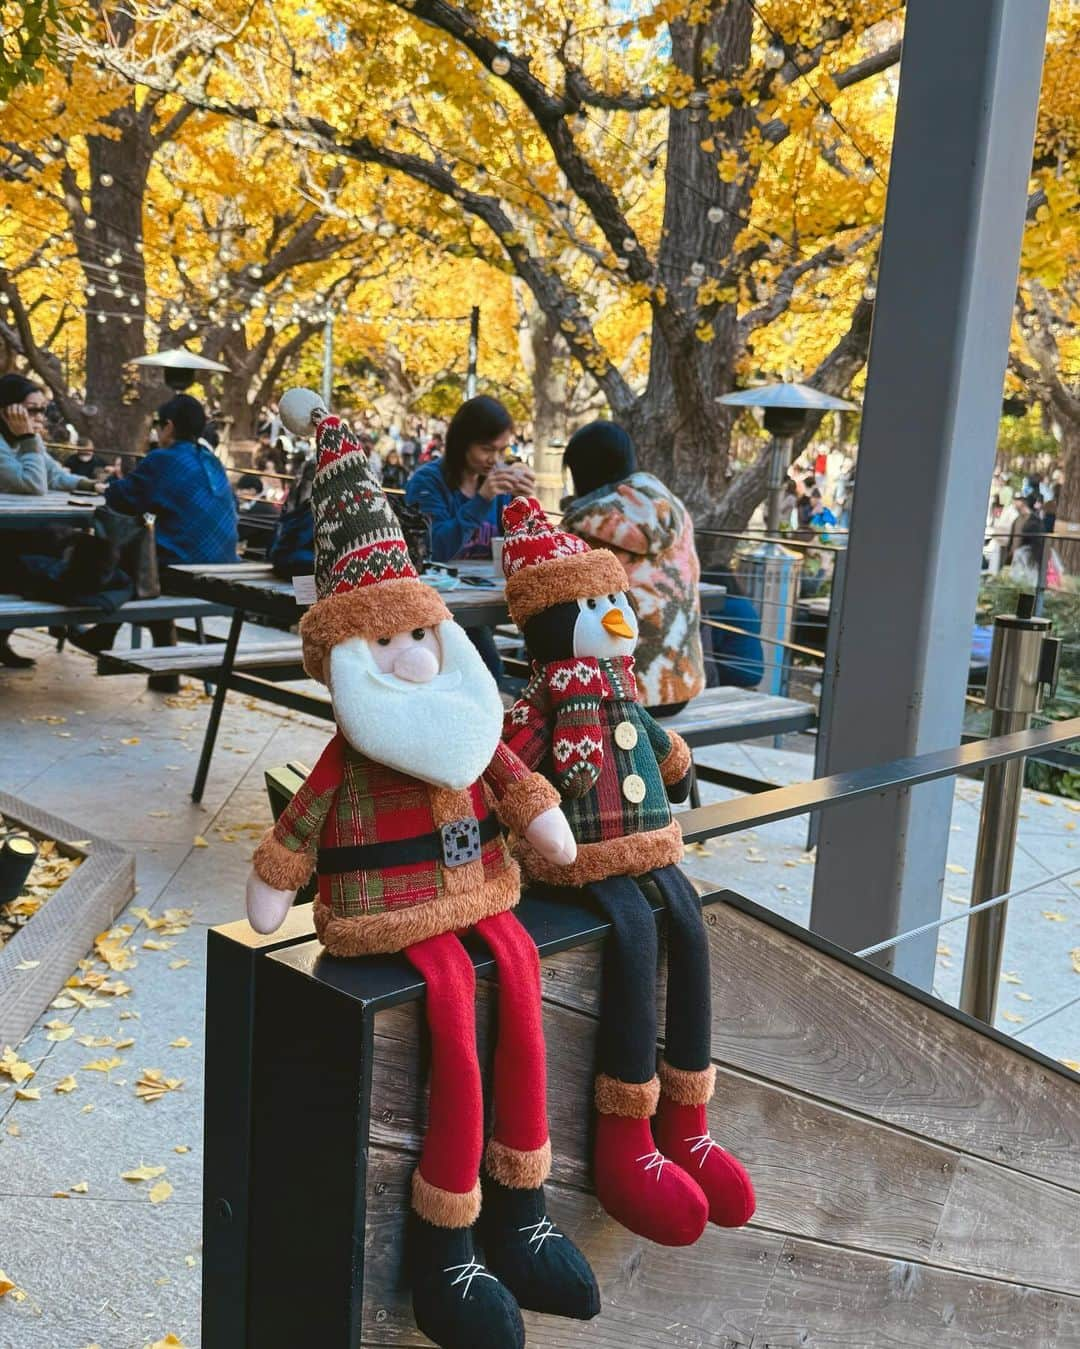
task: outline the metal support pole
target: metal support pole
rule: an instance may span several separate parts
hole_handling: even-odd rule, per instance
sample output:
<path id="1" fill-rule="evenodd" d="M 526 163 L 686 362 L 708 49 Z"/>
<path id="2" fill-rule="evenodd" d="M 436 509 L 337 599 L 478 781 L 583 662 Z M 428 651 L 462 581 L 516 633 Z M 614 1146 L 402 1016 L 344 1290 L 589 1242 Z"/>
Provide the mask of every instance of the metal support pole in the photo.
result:
<path id="1" fill-rule="evenodd" d="M 333 407 L 333 380 L 334 358 L 333 351 L 334 329 L 334 319 L 332 314 L 328 314 L 325 319 L 324 330 L 322 384 L 322 393 L 323 405 L 327 410 Z"/>
<path id="2" fill-rule="evenodd" d="M 470 315 L 470 324 L 468 344 L 468 357 L 466 391 L 466 397 L 470 399 L 476 396 L 478 364 L 478 354 L 480 311 L 479 306 L 473 306 Z"/>
<path id="3" fill-rule="evenodd" d="M 896 119 L 865 395 L 851 536 L 835 666 L 835 702 L 827 764 L 829 774 L 954 746 L 960 737 L 987 498 L 992 472 L 1025 215 L 1048 12 L 1048 0 L 908 0 Z M 810 926 L 815 932 L 855 951 L 939 916 L 954 785 L 942 783 L 886 795 L 832 812 L 821 824 Z M 933 977 L 936 944 L 932 932 L 877 957 L 899 977 L 927 989 Z M 898 508 L 896 473 L 900 462 L 908 479 L 919 483 L 924 509 L 915 516 Z"/>
<path id="4" fill-rule="evenodd" d="M 824 655 L 814 759 L 814 778 L 827 776 L 827 754 L 832 732 L 834 701 L 835 673 L 839 635 L 840 620 L 847 570 L 847 549 L 834 553 L 834 566 L 831 589 L 831 597 Z M 817 846 L 822 816 L 816 812 L 809 815 L 807 845 L 808 852 Z"/>
<path id="5" fill-rule="evenodd" d="M 790 437 L 778 437 L 774 439 L 771 453 L 767 504 L 766 525 L 768 534 L 774 536 L 779 532 L 781 521 L 781 511 L 788 466 L 791 462 L 792 441 Z"/>
<path id="6" fill-rule="evenodd" d="M 1047 636 L 1050 621 L 1033 615 L 1034 597 L 1025 595 L 1021 596 L 1016 616 L 997 615 L 985 697 L 986 704 L 993 709 L 991 738 L 1029 729 L 1031 716 L 1041 708 L 1043 686 L 1055 682 L 1060 644 Z M 985 769 L 980 822 L 970 903 L 974 906 L 1007 892 L 1010 887 L 1026 758 L 1017 758 Z M 992 1025 L 994 1019 L 1008 905 L 1002 904 L 974 915 L 969 923 L 960 1000 L 960 1009 Z"/>

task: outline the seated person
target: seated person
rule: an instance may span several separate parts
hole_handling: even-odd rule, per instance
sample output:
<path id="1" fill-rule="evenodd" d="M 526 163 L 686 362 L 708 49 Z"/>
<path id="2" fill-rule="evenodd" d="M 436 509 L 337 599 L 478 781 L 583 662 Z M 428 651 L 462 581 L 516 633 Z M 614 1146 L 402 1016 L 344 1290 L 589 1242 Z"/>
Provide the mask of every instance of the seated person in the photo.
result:
<path id="1" fill-rule="evenodd" d="M 707 574 L 708 581 L 724 585 L 727 590 L 723 608 L 710 609 L 706 617 L 740 629 L 738 633 L 703 625 L 702 635 L 706 656 L 706 678 L 708 687 L 725 687 L 756 688 L 764 676 L 764 653 L 760 635 L 762 623 L 760 615 L 735 575 L 728 571 Z"/>
<path id="2" fill-rule="evenodd" d="M 159 407 L 155 419 L 158 446 L 143 457 L 131 474 L 110 481 L 104 492 L 108 506 L 127 515 L 154 514 L 159 565 L 234 562 L 237 556 L 237 510 L 224 468 L 211 451 L 198 443 L 207 421 L 202 405 L 188 394 L 178 394 Z M 105 624 L 72 638 L 73 645 L 94 653 L 111 648 L 118 626 Z M 175 640 L 172 622 L 149 624 L 155 645 L 170 645 Z M 150 676 L 150 688 L 173 692 L 178 686 L 177 676 Z"/>
<path id="3" fill-rule="evenodd" d="M 87 436 L 81 436 L 75 450 L 66 460 L 67 471 L 98 481 L 107 472 L 109 464 L 106 458 L 96 453 L 93 441 Z"/>
<path id="4" fill-rule="evenodd" d="M 280 508 L 266 499 L 263 480 L 255 473 L 243 473 L 236 481 L 234 490 L 237 506 L 238 537 L 244 544 L 264 550 L 269 544 L 280 514 Z"/>
<path id="5" fill-rule="evenodd" d="M 48 405 L 48 394 L 38 385 L 16 372 L 0 376 L 0 492 L 42 496 L 48 491 L 96 491 L 98 486 L 89 476 L 64 469 L 47 451 L 41 435 Z"/>
<path id="6" fill-rule="evenodd" d="M 693 523 L 684 505 L 654 476 L 637 470 L 635 447 L 627 432 L 612 422 L 595 421 L 575 432 L 568 444 L 563 458 L 572 475 L 575 495 L 563 513 L 563 527 L 593 545 L 609 548 L 620 559 L 627 576 L 627 589 L 639 617 L 640 633 L 635 655 L 637 680 L 642 700 L 653 715 L 673 715 L 705 687 L 705 670 L 700 635 L 699 563 L 695 547 Z"/>

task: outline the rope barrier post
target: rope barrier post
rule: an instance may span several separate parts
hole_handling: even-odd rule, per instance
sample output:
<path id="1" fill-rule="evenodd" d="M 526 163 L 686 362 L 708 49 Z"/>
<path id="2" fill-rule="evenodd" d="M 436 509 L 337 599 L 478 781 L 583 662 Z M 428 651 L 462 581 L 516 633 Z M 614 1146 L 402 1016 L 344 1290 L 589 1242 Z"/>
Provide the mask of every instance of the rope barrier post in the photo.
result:
<path id="1" fill-rule="evenodd" d="M 992 709 L 991 738 L 1028 730 L 1032 716 L 1041 709 L 1044 689 L 1056 683 L 1061 643 L 1048 635 L 1050 620 L 1034 615 L 1034 596 L 1021 595 L 1015 615 L 996 615 L 985 697 L 986 705 Z M 1026 759 L 1021 757 L 986 767 L 970 904 L 975 906 L 1009 891 Z M 970 917 L 960 998 L 960 1009 L 992 1025 L 995 1014 L 1008 904 L 1004 902 Z"/>
<path id="2" fill-rule="evenodd" d="M 836 553 L 831 588 L 831 595 L 819 700 L 818 722 L 814 756 L 814 778 L 825 776 L 832 725 L 834 702 L 835 672 L 842 600 L 846 576 L 847 554 L 845 550 Z M 808 819 L 807 852 L 817 846 L 821 819 L 820 813 L 814 811 Z"/>

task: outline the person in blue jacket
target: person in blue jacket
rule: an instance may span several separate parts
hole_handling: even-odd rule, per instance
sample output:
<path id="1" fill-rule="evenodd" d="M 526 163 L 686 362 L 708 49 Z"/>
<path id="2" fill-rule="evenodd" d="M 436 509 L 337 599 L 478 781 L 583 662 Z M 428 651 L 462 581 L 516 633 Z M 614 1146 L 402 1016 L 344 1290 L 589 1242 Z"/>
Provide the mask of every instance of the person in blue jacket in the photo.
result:
<path id="1" fill-rule="evenodd" d="M 530 495 L 536 490 L 533 472 L 525 463 L 505 464 L 504 456 L 513 439 L 513 420 L 506 408 L 494 398 L 482 395 L 465 401 L 455 414 L 446 432 L 444 457 L 418 466 L 406 485 L 406 503 L 417 508 L 428 519 L 432 559 L 440 562 L 492 558 L 492 539 L 500 534 L 503 509 L 515 495 Z M 491 628 L 468 628 L 468 634 L 497 681 L 503 682 L 504 673 Z"/>
<path id="2" fill-rule="evenodd" d="M 234 496 L 223 466 L 209 448 L 199 442 L 208 421 L 201 402 L 181 392 L 159 407 L 154 420 L 158 446 L 142 457 L 129 475 L 110 481 L 105 491 L 106 505 L 126 515 L 154 515 L 158 558 L 162 567 L 175 564 L 235 562 L 237 555 L 237 511 Z M 111 648 L 119 625 L 103 624 L 71 637 L 72 644 L 93 654 Z M 149 625 L 155 645 L 171 645 L 176 640 L 172 622 L 167 620 Z M 149 687 L 158 691 L 171 692 L 179 687 L 177 676 L 150 676 Z"/>
<path id="3" fill-rule="evenodd" d="M 706 655 L 706 682 L 709 687 L 728 686 L 755 688 L 764 676 L 764 654 L 761 639 L 761 616 L 732 572 L 706 573 L 704 579 L 725 585 L 727 591 L 723 609 L 709 611 L 705 616 L 741 630 L 737 632 L 702 626 L 703 645 Z"/>

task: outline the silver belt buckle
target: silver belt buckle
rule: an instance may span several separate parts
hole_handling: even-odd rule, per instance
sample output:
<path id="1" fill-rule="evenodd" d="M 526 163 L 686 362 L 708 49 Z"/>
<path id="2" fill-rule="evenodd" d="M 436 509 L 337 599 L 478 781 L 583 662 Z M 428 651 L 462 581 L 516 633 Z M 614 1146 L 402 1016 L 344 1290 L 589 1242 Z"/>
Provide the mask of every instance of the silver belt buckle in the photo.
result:
<path id="1" fill-rule="evenodd" d="M 450 869 L 481 859 L 481 845 L 479 821 L 473 817 L 450 822 L 440 827 L 444 863 Z"/>

